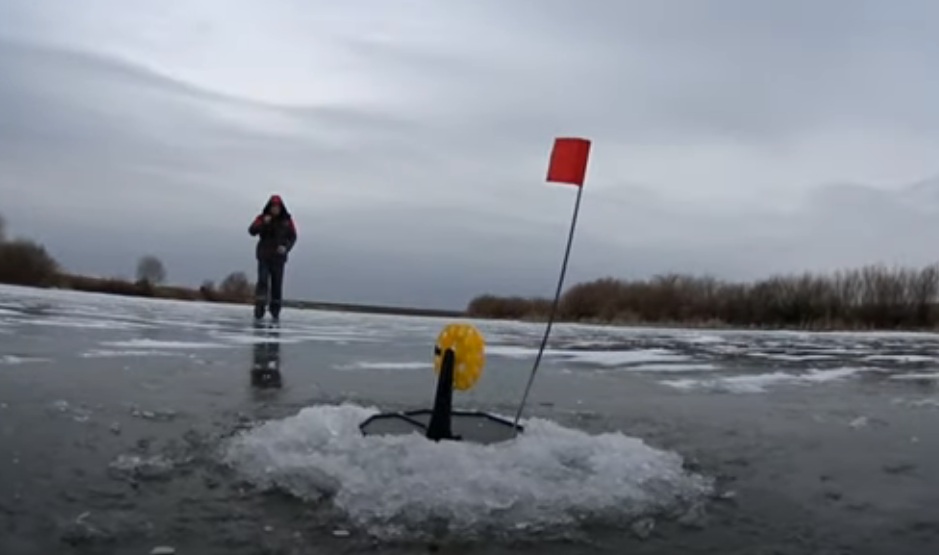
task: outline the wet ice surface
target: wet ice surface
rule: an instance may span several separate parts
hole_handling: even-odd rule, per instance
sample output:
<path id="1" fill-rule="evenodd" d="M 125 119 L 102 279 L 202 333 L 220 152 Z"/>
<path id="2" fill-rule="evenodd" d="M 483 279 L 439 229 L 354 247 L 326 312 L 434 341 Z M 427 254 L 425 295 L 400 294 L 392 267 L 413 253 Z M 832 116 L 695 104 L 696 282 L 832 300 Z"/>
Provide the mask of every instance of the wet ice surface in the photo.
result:
<path id="1" fill-rule="evenodd" d="M 172 545 L 180 553 L 425 553 L 429 545 L 465 553 L 531 552 L 750 553 L 932 552 L 930 544 L 939 540 L 939 459 L 935 432 L 939 411 L 939 336 L 928 334 L 822 334 L 557 327 L 526 412 L 526 432 L 519 440 L 490 446 L 428 442 L 418 437 L 361 437 L 356 426 L 376 410 L 428 407 L 433 393 L 432 344 L 445 320 L 284 311 L 279 329 L 254 329 L 246 307 L 146 300 L 0 287 L 0 553 L 149 553 L 155 546 Z M 513 415 L 543 328 L 527 324 L 479 322 L 488 343 L 486 372 L 475 390 L 455 395 L 456 406 Z"/>

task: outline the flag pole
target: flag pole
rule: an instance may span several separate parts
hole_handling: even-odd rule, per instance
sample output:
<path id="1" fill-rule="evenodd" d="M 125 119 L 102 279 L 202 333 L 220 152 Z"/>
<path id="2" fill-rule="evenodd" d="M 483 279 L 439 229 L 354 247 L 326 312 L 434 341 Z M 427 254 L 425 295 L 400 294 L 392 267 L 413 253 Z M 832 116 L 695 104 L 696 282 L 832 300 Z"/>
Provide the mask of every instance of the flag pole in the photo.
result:
<path id="1" fill-rule="evenodd" d="M 514 419 L 513 428 L 517 436 L 518 425 L 540 364 L 558 311 L 580 209 L 583 192 L 583 188 L 590 147 L 590 141 L 578 138 L 556 138 L 551 155 L 547 179 L 548 181 L 565 183 L 577 186 L 577 192 L 565 250 L 555 292 L 544 333 L 525 389 Z"/>

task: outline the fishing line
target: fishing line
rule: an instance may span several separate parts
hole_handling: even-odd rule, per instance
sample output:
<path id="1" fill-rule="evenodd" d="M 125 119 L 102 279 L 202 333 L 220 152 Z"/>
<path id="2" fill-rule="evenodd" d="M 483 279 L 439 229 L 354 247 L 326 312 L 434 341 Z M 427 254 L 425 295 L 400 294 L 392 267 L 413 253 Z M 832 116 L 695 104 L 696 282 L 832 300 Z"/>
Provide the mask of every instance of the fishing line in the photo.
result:
<path id="1" fill-rule="evenodd" d="M 517 426 L 526 403 L 547 344 L 558 309 L 569 260 L 584 187 L 580 186 L 577 193 L 566 246 L 556 290 L 545 331 L 522 398 L 516 413 L 513 424 L 516 436 L 518 432 Z"/>

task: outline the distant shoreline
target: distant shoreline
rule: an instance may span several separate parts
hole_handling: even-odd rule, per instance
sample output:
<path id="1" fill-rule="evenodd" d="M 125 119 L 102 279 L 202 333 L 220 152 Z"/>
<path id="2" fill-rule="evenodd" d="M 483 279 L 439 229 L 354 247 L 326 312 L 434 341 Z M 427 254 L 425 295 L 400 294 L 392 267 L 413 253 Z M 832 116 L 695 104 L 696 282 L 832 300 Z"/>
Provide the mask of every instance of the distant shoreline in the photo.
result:
<path id="1" fill-rule="evenodd" d="M 644 280 L 625 280 L 607 277 L 571 285 L 560 296 L 556 318 L 557 323 L 623 328 L 822 332 L 939 332 L 939 263 L 919 268 L 888 267 L 880 264 L 829 273 L 778 275 L 751 282 L 722 281 L 713 277 L 678 274 L 658 275 Z M 161 260 L 149 255 L 138 260 L 137 279 L 95 277 L 71 273 L 62 268 L 40 243 L 24 239 L 4 241 L 3 220 L 0 216 L 0 284 L 135 297 L 252 305 L 254 294 L 254 282 L 242 271 L 229 272 L 218 284 L 208 278 L 198 287 L 162 285 L 167 275 Z M 485 295 L 474 297 L 463 310 L 286 299 L 283 305 L 294 308 L 357 313 L 535 323 L 546 323 L 553 308 L 552 298 Z"/>
<path id="2" fill-rule="evenodd" d="M 404 307 L 398 306 L 345 303 L 289 300 L 284 302 L 285 307 L 307 310 L 319 310 L 335 312 L 360 313 L 423 317 L 441 317 L 464 318 L 468 315 L 463 311 L 439 309 Z"/>
<path id="3" fill-rule="evenodd" d="M 173 286 L 153 285 L 143 282 L 133 282 L 115 279 L 90 277 L 63 273 L 52 288 L 81 292 L 145 298 L 246 305 L 251 305 L 254 299 L 249 296 L 238 296 L 226 295 L 217 291 L 210 291 L 182 286 Z M 426 317 L 466 317 L 465 311 L 380 305 L 285 299 L 283 305 L 289 308 L 338 312 L 380 314 Z M 28 287 L 41 288 L 45 287 L 25 285 Z"/>
<path id="4" fill-rule="evenodd" d="M 198 289 L 180 286 L 152 286 L 120 280 L 71 275 L 64 276 L 62 282 L 52 286 L 4 283 L 0 284 L 39 290 L 56 290 L 129 297 L 209 303 L 229 304 L 251 306 L 253 299 L 206 299 Z M 939 328 L 890 328 L 808 327 L 751 326 L 731 325 L 715 322 L 642 322 L 636 321 L 622 322 L 587 319 L 580 320 L 558 319 L 555 323 L 626 329 L 635 328 L 658 329 L 681 329 L 701 331 L 781 332 L 842 333 L 939 333 Z M 540 324 L 546 323 L 547 319 L 543 314 L 519 317 L 477 315 L 467 311 L 382 305 L 301 300 L 284 300 L 284 307 L 304 310 L 414 317 L 430 317 Z M 116 291 L 115 284 L 121 284 Z"/>

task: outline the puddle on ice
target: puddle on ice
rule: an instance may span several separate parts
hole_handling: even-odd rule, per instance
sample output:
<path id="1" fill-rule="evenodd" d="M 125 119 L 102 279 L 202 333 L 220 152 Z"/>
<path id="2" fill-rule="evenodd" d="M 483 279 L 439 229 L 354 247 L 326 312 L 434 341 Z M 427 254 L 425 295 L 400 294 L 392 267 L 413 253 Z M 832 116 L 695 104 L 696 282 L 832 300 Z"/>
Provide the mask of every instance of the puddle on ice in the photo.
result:
<path id="1" fill-rule="evenodd" d="M 649 447 L 642 440 L 617 433 L 592 435 L 537 418 L 525 422 L 526 432 L 516 440 L 486 446 L 469 443 L 428 441 L 416 434 L 408 436 L 362 437 L 357 425 L 377 410 L 346 404 L 305 408 L 295 416 L 262 424 L 233 437 L 222 448 L 221 459 L 254 485 L 286 492 L 307 501 L 328 500 L 348 521 L 340 523 L 381 539 L 419 539 L 445 532 L 452 537 L 473 538 L 514 535 L 562 535 L 578 524 L 602 524 L 628 527 L 635 519 L 681 513 L 711 493 L 712 480 L 686 471 L 678 454 Z"/>

